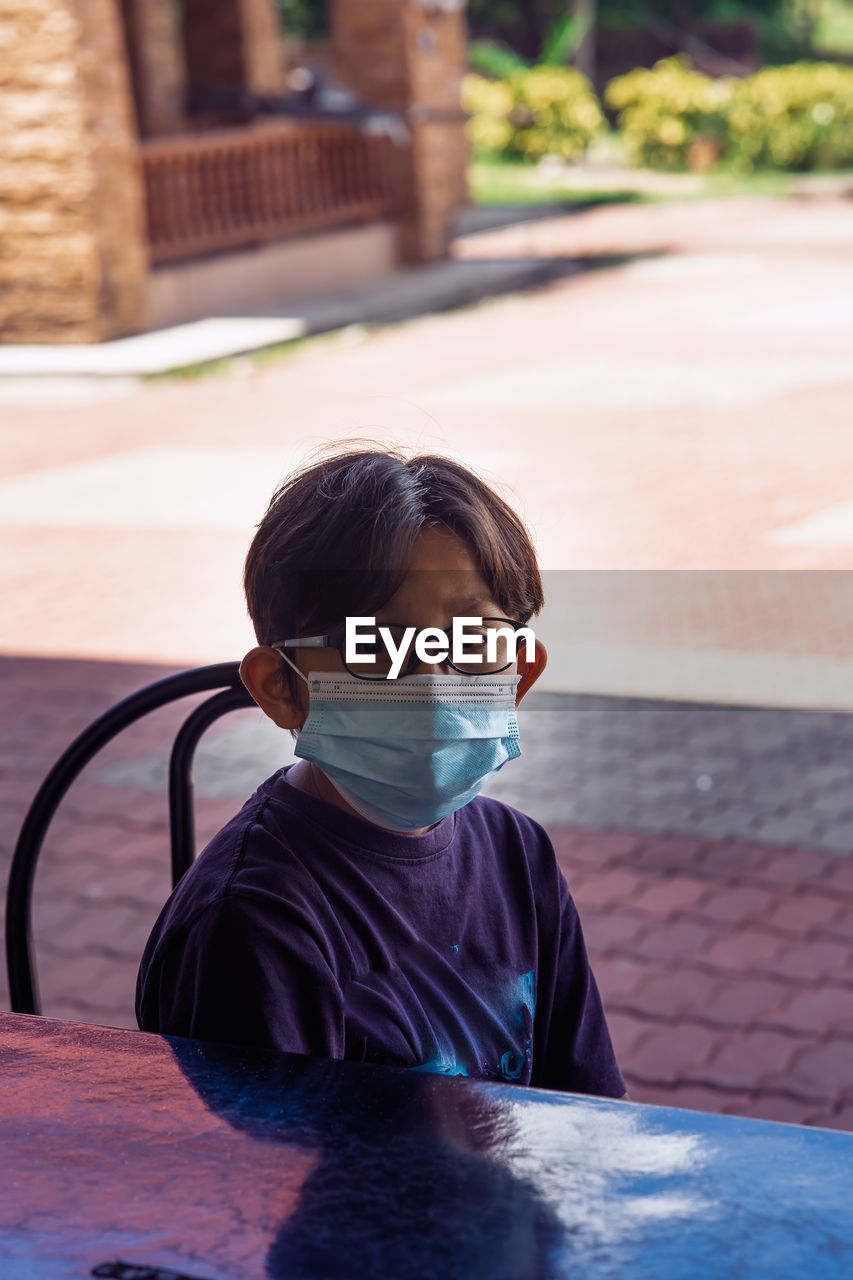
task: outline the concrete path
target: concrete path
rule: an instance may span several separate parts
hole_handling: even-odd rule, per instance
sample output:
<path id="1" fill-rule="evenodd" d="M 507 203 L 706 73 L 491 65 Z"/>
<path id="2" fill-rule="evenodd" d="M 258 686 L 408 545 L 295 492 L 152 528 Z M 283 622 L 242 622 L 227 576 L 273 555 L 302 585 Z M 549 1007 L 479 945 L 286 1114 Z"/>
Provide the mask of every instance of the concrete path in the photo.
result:
<path id="1" fill-rule="evenodd" d="M 356 435 L 454 453 L 503 486 L 531 522 L 551 577 L 551 680 L 521 723 L 526 756 L 499 780 L 506 796 L 546 822 L 577 899 L 623 1065 L 636 1098 L 853 1128 L 853 859 L 850 643 L 853 626 L 850 394 L 853 389 L 853 220 L 843 199 L 801 201 L 746 200 L 605 209 L 466 236 L 458 252 L 474 261 L 584 259 L 595 269 L 519 296 L 378 331 L 352 329 L 269 365 L 235 362 L 229 374 L 193 381 L 121 385 L 107 401 L 84 386 L 63 404 L 61 387 L 20 389 L 0 405 L 0 583 L 0 856 L 5 864 L 28 798 L 62 745 L 103 707 L 150 678 L 189 664 L 238 657 L 252 641 L 239 593 L 240 565 L 253 527 L 280 475 L 325 441 Z M 164 800 L 156 785 L 173 712 L 134 731 L 87 771 L 56 822 L 40 869 L 36 923 L 47 1012 L 128 1026 L 135 966 L 148 929 L 168 890 Z M 199 836 L 209 835 L 290 749 L 266 735 L 253 712 L 217 729 L 199 764 Z"/>

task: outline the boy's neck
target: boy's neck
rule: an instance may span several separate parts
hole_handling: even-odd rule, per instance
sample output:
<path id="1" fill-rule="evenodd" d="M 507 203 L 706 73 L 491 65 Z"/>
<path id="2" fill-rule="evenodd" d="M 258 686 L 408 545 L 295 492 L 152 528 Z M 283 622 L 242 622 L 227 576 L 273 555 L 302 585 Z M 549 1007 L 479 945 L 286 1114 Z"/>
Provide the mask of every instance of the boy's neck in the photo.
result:
<path id="1" fill-rule="evenodd" d="M 288 769 L 287 778 L 289 783 L 305 793 L 320 799 L 363 822 L 368 821 L 352 807 L 340 794 L 320 768 L 310 761 L 298 760 Z M 432 828 L 426 828 L 405 833 L 407 835 L 421 835 Z"/>

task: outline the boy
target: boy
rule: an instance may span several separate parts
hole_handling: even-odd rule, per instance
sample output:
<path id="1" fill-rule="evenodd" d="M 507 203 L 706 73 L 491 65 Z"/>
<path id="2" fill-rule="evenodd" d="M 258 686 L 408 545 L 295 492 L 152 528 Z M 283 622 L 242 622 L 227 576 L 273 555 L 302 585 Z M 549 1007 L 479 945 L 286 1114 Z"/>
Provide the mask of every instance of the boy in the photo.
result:
<path id="1" fill-rule="evenodd" d="M 240 675 L 258 705 L 276 724 L 297 734 L 296 764 L 273 775 L 211 842 L 175 890 L 156 923 L 141 963 L 137 992 L 138 1025 L 149 1031 L 618 1097 L 625 1094 L 573 903 L 544 830 L 514 809 L 476 794 L 501 765 L 519 753 L 514 709 L 545 667 L 543 646 L 511 653 L 508 637 L 542 608 L 542 588 L 533 548 L 522 522 L 500 498 L 460 464 L 434 456 L 412 458 L 371 449 L 333 456 L 292 478 L 278 489 L 250 547 L 244 585 L 258 644 L 243 660 Z M 469 627 L 467 649 L 446 651 L 455 618 Z M 347 628 L 375 618 L 353 651 Z M 439 665 L 426 659 L 440 650 L 446 655 Z"/>

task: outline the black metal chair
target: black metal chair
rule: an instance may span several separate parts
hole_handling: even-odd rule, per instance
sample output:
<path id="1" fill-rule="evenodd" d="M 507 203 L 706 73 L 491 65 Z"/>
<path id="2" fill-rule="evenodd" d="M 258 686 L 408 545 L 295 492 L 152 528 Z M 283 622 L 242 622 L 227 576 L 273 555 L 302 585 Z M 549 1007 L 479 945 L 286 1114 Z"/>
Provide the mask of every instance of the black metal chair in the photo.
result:
<path id="1" fill-rule="evenodd" d="M 27 813 L 13 854 L 8 883 L 6 907 L 6 952 L 12 1012 L 38 1015 L 41 1011 L 32 930 L 32 891 L 37 861 L 48 826 L 72 782 L 103 746 L 142 716 L 178 699 L 216 689 L 222 690 L 194 708 L 177 733 L 171 751 L 168 783 L 172 881 L 176 885 L 195 857 L 195 837 L 192 770 L 195 750 L 204 731 L 226 712 L 256 705 L 240 681 L 237 662 L 202 667 L 164 678 L 128 696 L 98 718 L 75 739 L 46 776 Z"/>

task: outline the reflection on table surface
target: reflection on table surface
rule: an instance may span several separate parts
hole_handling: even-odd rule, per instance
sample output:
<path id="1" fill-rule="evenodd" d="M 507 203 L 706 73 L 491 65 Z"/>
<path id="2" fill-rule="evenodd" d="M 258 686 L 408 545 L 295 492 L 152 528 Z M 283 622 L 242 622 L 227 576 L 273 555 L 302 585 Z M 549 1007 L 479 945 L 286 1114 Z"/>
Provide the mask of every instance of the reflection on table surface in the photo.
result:
<path id="1" fill-rule="evenodd" d="M 602 1100 L 393 1069 L 252 1051 L 0 1013 L 0 1258 L 9 1280 L 84 1280 L 97 1265 L 115 1260 L 175 1270 L 195 1280 L 323 1280 L 334 1277 L 361 1280 L 523 1280 L 693 1277 L 830 1279 L 853 1276 L 853 1135 Z"/>

